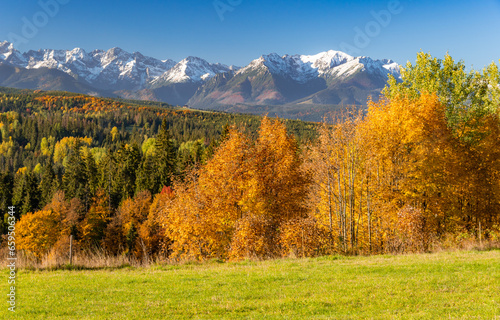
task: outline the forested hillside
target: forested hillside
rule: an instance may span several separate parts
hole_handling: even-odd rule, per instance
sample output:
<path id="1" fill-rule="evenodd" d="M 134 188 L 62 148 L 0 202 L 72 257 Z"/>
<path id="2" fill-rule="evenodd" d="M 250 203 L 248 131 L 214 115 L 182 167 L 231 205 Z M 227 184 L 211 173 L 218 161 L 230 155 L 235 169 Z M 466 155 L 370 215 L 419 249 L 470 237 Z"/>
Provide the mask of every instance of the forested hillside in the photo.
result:
<path id="1" fill-rule="evenodd" d="M 194 111 L 158 103 L 104 99 L 61 92 L 46 92 L 1 88 L 0 93 L 0 127 L 1 133 L 0 156 L 2 216 L 7 212 L 7 206 L 12 205 L 17 207 L 18 218 L 26 213 L 43 208 L 58 190 L 64 191 L 67 197 L 82 200 L 87 211 L 97 190 L 106 190 L 106 195 L 111 201 L 110 207 L 116 209 L 120 202 L 142 190 L 147 190 L 152 194 L 158 193 L 164 185 L 169 186 L 173 179 L 180 178 L 195 165 L 203 163 L 210 157 L 220 138 L 229 125 L 236 125 L 249 133 L 256 132 L 261 118 L 254 116 Z M 316 134 L 315 125 L 297 121 L 288 121 L 289 129 L 305 140 L 312 140 Z"/>
<path id="2" fill-rule="evenodd" d="M 76 249 L 82 251 L 103 250 L 110 255 L 126 255 L 140 259 L 161 256 L 173 259 L 219 259 L 268 258 L 292 255 L 312 256 L 336 252 L 346 254 L 427 251 L 437 244 L 468 238 L 497 241 L 500 235 L 500 74 L 495 63 L 481 72 L 466 72 L 463 62 L 455 62 L 449 55 L 442 60 L 420 53 L 415 64 L 408 64 L 402 71 L 402 82 L 391 77 L 382 100 L 370 103 L 366 113 L 346 113 L 342 118 L 320 126 L 303 122 L 177 109 L 164 105 L 138 106 L 134 102 L 99 99 L 87 96 L 40 92 L 29 93 L 9 92 L 0 95 L 1 120 L 2 211 L 12 204 L 17 207 L 19 248 L 36 258 L 66 255 L 70 234 L 76 241 Z"/>

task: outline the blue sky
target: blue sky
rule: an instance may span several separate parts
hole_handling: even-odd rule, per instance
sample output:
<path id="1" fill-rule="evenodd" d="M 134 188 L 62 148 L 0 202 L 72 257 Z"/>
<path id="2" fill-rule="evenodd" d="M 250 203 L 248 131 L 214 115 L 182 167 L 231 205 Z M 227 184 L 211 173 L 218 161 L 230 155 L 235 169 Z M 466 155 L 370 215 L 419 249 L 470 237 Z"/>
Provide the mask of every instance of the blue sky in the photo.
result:
<path id="1" fill-rule="evenodd" d="M 263 54 L 274 52 L 281 54 L 314 54 L 328 50 L 351 49 L 350 53 L 378 58 L 389 58 L 403 64 L 408 60 L 414 61 L 418 51 L 422 50 L 442 58 L 447 51 L 457 60 L 463 59 L 467 66 L 479 69 L 492 62 L 500 60 L 500 0 L 467 1 L 463 0 L 445 1 L 411 0 L 361 1 L 350 3 L 346 1 L 298 0 L 276 1 L 264 0 L 185 0 L 181 1 L 44 0 L 37 1 L 19 0 L 0 0 L 0 40 L 19 36 L 17 48 L 22 51 L 41 48 L 66 49 L 80 47 L 86 50 L 105 49 L 118 46 L 128 51 L 139 51 L 146 55 L 162 59 L 169 58 L 178 61 L 190 55 L 201 57 L 209 61 L 243 66 Z M 58 1 L 58 11 L 52 5 L 47 15 L 40 3 L 48 3 Z M 34 25 L 36 32 L 26 27 L 26 20 Z"/>

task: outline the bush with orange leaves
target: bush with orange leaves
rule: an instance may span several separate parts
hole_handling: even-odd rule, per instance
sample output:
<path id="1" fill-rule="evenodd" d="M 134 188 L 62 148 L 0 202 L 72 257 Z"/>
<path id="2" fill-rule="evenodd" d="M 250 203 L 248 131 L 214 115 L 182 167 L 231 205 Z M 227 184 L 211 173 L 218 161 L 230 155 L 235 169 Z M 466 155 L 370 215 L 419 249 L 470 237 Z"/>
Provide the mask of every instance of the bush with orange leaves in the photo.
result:
<path id="1" fill-rule="evenodd" d="M 168 251 L 168 240 L 163 237 L 165 231 L 162 227 L 159 218 L 164 209 L 174 197 L 174 193 L 170 187 L 165 187 L 160 194 L 158 194 L 152 199 L 149 191 L 144 191 L 140 192 L 133 198 L 126 199 L 119 207 L 116 214 L 107 226 L 103 243 L 106 250 L 113 255 L 122 254 L 132 255 L 136 258 L 141 259 L 150 259 L 155 257 L 163 250 Z"/>
<path id="2" fill-rule="evenodd" d="M 60 215 L 51 210 L 43 210 L 23 215 L 16 225 L 17 235 L 18 233 L 17 243 L 18 249 L 33 255 L 38 259 L 42 259 L 52 248 L 59 238 L 62 227 Z"/>
<path id="3" fill-rule="evenodd" d="M 236 222 L 234 232 L 232 236 L 231 247 L 229 253 L 229 257 L 234 260 L 237 260 L 243 257 L 253 259 L 273 258 L 279 254 L 279 247 L 276 239 L 277 235 L 277 231 L 274 227 L 271 217 L 263 215 L 247 215 Z"/>
<path id="4" fill-rule="evenodd" d="M 169 239 L 164 239 L 163 234 L 164 236 L 165 231 L 162 227 L 159 219 L 162 213 L 163 208 L 166 207 L 168 202 L 172 201 L 175 195 L 170 187 L 164 187 L 162 191 L 155 196 L 149 208 L 148 218 L 142 223 L 138 230 L 138 234 L 141 242 L 141 246 L 143 249 L 143 254 L 150 258 L 153 258 L 161 253 L 168 254 L 170 242 Z"/>
<path id="5" fill-rule="evenodd" d="M 96 195 L 93 199 L 92 203 L 82 222 L 78 225 L 79 233 L 81 236 L 79 240 L 79 244 L 82 248 L 89 249 L 93 249 L 100 247 L 109 221 L 111 213 L 109 210 L 108 199 L 104 191 L 101 189 L 97 191 Z"/>
<path id="6" fill-rule="evenodd" d="M 321 227 L 318 223 L 315 218 L 310 216 L 311 217 L 294 219 L 287 221 L 282 227 L 280 234 L 280 242 L 282 245 L 282 255 L 285 256 L 289 255 L 297 257 L 312 257 L 331 252 L 332 239 L 330 234 L 327 229 Z"/>
<path id="7" fill-rule="evenodd" d="M 396 228 L 393 233 L 390 234 L 387 240 L 387 246 L 386 251 L 391 252 L 405 253 L 412 252 L 423 252 L 428 250 L 433 236 L 425 227 L 425 218 L 422 213 L 422 210 L 407 205 L 397 212 L 397 221 Z"/>

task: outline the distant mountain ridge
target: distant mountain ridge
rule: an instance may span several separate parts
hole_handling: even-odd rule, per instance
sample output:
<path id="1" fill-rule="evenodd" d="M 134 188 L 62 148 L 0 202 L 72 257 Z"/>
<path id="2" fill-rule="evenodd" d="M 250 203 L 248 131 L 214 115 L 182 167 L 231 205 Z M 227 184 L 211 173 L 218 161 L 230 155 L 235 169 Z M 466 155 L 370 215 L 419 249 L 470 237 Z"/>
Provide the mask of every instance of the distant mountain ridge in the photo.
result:
<path id="1" fill-rule="evenodd" d="M 216 63 L 210 63 L 200 58 L 191 56 L 177 63 L 170 59 L 162 60 L 145 56 L 138 52 L 130 53 L 118 48 L 87 52 L 80 48 L 69 50 L 59 50 L 45 49 L 20 53 L 10 42 L 0 42 L 0 85 L 20 88 L 48 90 L 52 89 L 72 91 L 103 96 L 115 96 L 133 99 L 155 100 L 180 105 L 186 104 L 200 109 L 237 110 L 261 110 L 265 106 L 292 106 L 297 109 L 314 106 L 350 104 L 365 105 L 368 96 L 377 97 L 387 80 L 389 73 L 399 79 L 400 75 L 399 65 L 391 60 L 375 60 L 368 57 L 353 57 L 345 53 L 333 50 L 313 55 L 287 55 L 281 56 L 275 53 L 264 55 L 242 68 Z"/>
<path id="2" fill-rule="evenodd" d="M 188 104 L 196 107 L 220 105 L 249 104 L 260 104 L 279 105 L 296 102 L 301 102 L 305 99 L 317 104 L 337 104 L 341 103 L 366 104 L 366 95 L 363 99 L 337 97 L 328 98 L 328 93 L 339 90 L 344 86 L 356 88 L 370 93 L 374 90 L 383 88 L 389 74 L 400 77 L 398 64 L 390 60 L 376 60 L 366 57 L 353 57 L 338 51 L 329 51 L 312 56 L 303 55 L 281 56 L 274 54 L 265 55 L 253 61 L 247 66 L 234 73 L 212 78 L 200 88 Z"/>

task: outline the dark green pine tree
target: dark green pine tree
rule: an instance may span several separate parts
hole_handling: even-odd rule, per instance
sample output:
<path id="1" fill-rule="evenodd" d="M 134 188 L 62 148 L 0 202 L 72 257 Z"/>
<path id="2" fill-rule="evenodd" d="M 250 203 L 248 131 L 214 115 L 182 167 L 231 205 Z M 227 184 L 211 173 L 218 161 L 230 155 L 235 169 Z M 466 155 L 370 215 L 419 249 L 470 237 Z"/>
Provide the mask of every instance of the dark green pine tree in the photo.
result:
<path id="1" fill-rule="evenodd" d="M 214 139 L 213 138 L 210 144 L 207 148 L 205 152 L 204 160 L 205 162 L 212 158 L 213 154 L 214 154 L 216 149 L 229 137 L 229 133 L 230 127 L 228 123 L 226 123 L 220 136 L 218 140 Z"/>
<path id="2" fill-rule="evenodd" d="M 84 165 L 85 185 L 85 200 L 84 198 L 85 208 L 86 212 L 88 212 L 92 199 L 97 191 L 98 185 L 98 169 L 95 160 L 93 156 L 90 152 L 87 152 L 82 155 Z"/>
<path id="3" fill-rule="evenodd" d="M 99 183 L 98 182 L 99 187 L 106 192 L 108 199 L 109 210 L 116 209 L 121 201 L 122 196 L 123 184 L 123 180 L 119 174 L 119 161 L 117 153 L 110 150 L 108 152 L 104 158 L 100 161 L 98 169 Z"/>
<path id="4" fill-rule="evenodd" d="M 28 212 L 32 212 L 40 208 L 40 202 L 41 194 L 39 188 L 39 180 L 37 175 L 32 172 L 28 172 L 28 173 L 17 175 L 15 179 L 13 195 L 13 205 L 19 209 L 15 211 L 21 216 Z"/>
<path id="5" fill-rule="evenodd" d="M 216 149 L 218 146 L 218 142 L 214 139 L 212 139 L 210 143 L 205 152 L 205 153 L 203 161 L 206 162 L 211 159 L 214 154 Z"/>
<path id="6" fill-rule="evenodd" d="M 148 190 L 152 194 L 156 193 L 155 185 L 156 169 L 155 161 L 154 156 L 147 155 L 143 157 L 143 160 L 137 172 L 136 187 L 136 193 L 141 191 Z"/>
<path id="7" fill-rule="evenodd" d="M 162 190 L 163 186 L 170 186 L 176 172 L 176 160 L 177 160 L 175 147 L 168 129 L 166 119 L 164 118 L 158 134 L 156 138 L 155 151 L 155 163 L 157 167 L 154 193 L 158 193 Z"/>
<path id="8" fill-rule="evenodd" d="M 7 207 L 12 205 L 12 194 L 14 186 L 14 178 L 13 174 L 9 171 L 5 171 L 5 172 L 0 174 L 0 200 L 1 206 L 0 210 L 4 210 L 8 211 Z"/>
<path id="9" fill-rule="evenodd" d="M 0 201 L 1 205 L 0 209 L 2 220 L 0 223 L 0 235 L 7 232 L 7 227 L 8 207 L 12 205 L 12 192 L 14 184 L 14 178 L 10 170 L 0 174 Z"/>
<path id="10" fill-rule="evenodd" d="M 86 189 L 87 179 L 85 162 L 82 158 L 80 148 L 81 150 L 81 145 L 78 139 L 74 145 L 71 149 L 69 155 L 68 162 L 65 168 L 63 179 L 63 189 L 65 192 L 66 198 L 71 199 L 76 197 L 85 202 L 86 194 Z"/>
<path id="11" fill-rule="evenodd" d="M 139 147 L 135 143 L 128 147 L 122 146 L 118 151 L 118 156 L 120 164 L 119 169 L 119 176 L 121 181 L 122 189 L 122 200 L 133 197 L 136 190 L 136 178 L 141 162 L 141 155 Z"/>
<path id="12" fill-rule="evenodd" d="M 126 237 L 127 247 L 128 248 L 127 252 L 129 256 L 132 255 L 135 247 L 136 240 L 138 236 L 137 228 L 136 227 L 134 223 L 135 222 L 132 222 L 129 230 Z"/>
<path id="13" fill-rule="evenodd" d="M 41 198 L 41 206 L 44 206 L 51 201 L 53 195 L 57 190 L 58 186 L 58 182 L 57 177 L 53 168 L 52 158 L 49 158 L 47 164 L 44 169 L 41 178 L 40 186 Z"/>

